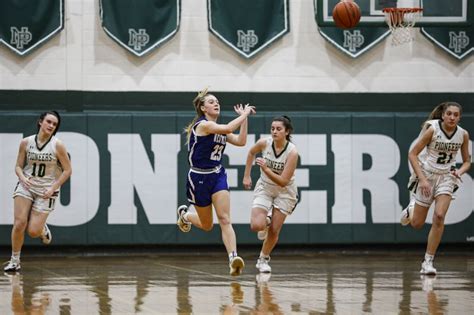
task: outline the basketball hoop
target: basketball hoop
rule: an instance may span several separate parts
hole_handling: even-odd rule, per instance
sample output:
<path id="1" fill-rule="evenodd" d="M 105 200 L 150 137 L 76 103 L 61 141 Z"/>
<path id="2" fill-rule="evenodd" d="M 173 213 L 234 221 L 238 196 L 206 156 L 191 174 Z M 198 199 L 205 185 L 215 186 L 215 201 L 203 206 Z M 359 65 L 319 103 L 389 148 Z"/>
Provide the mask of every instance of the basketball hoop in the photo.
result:
<path id="1" fill-rule="evenodd" d="M 409 42 L 413 40 L 412 30 L 416 23 L 419 19 L 423 10 L 422 8 L 398 8 L 393 7 L 389 8 L 382 8 L 385 15 L 386 22 L 391 30 L 392 36 L 392 45 L 395 46 L 401 45 Z"/>

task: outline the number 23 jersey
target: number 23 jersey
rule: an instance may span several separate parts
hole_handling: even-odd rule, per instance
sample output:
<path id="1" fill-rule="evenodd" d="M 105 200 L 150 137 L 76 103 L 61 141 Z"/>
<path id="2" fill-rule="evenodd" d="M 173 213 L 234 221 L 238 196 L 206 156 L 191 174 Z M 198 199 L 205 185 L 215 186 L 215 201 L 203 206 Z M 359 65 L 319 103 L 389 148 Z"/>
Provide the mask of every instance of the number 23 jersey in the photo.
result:
<path id="1" fill-rule="evenodd" d="M 192 129 L 188 145 L 188 157 L 190 166 L 194 168 L 206 169 L 210 169 L 221 166 L 221 161 L 224 151 L 226 145 L 227 137 L 225 134 L 211 134 L 204 136 L 198 136 L 196 133 L 196 128 L 199 123 L 206 120 L 205 116 L 203 116 L 197 120 Z"/>
<path id="2" fill-rule="evenodd" d="M 441 126 L 442 120 L 431 120 L 426 122 L 427 125 L 431 126 L 434 130 L 432 138 L 426 149 L 425 153 L 420 161 L 423 168 L 429 171 L 440 173 L 448 173 L 453 165 L 454 167 L 456 163 L 456 156 L 464 141 L 465 130 L 462 127 L 458 126 L 450 137 Z"/>

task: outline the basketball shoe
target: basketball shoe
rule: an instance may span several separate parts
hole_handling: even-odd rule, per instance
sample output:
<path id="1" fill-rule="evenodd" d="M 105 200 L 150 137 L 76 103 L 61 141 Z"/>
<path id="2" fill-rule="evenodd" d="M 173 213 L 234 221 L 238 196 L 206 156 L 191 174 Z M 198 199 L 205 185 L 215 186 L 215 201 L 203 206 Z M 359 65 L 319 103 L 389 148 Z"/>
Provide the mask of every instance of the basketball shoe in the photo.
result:
<path id="1" fill-rule="evenodd" d="M 230 261 L 229 263 L 230 271 L 230 275 L 233 276 L 238 276 L 242 273 L 243 267 L 244 269 L 245 264 L 242 258 L 238 256 L 234 256 Z"/>
<path id="2" fill-rule="evenodd" d="M 270 257 L 266 258 L 267 257 L 259 257 L 256 264 L 256 268 L 258 269 L 260 273 L 271 273 L 271 266 L 269 265 Z"/>
<path id="3" fill-rule="evenodd" d="M 188 207 L 185 205 L 180 205 L 177 210 L 178 216 L 177 224 L 179 228 L 182 232 L 189 232 L 191 229 L 191 225 L 192 225 L 189 221 L 185 220 L 184 216 L 188 211 Z"/>
<path id="4" fill-rule="evenodd" d="M 11 257 L 10 261 L 8 262 L 4 268 L 4 272 L 15 272 L 20 270 L 21 269 L 20 260 L 15 258 Z"/>
<path id="5" fill-rule="evenodd" d="M 267 215 L 266 218 L 266 226 L 264 230 L 260 231 L 258 231 L 257 236 L 258 239 L 263 241 L 264 240 L 265 240 L 268 234 L 268 230 L 271 223 L 272 218 L 271 215 Z"/>
<path id="6" fill-rule="evenodd" d="M 420 274 L 425 275 L 432 275 L 432 276 L 436 275 L 437 271 L 434 267 L 433 264 L 433 260 L 429 259 L 424 259 L 421 265 L 421 267 Z"/>
<path id="7" fill-rule="evenodd" d="M 413 214 L 414 207 L 415 203 L 415 199 L 414 201 L 413 197 L 409 204 L 401 213 L 400 218 L 400 222 L 402 226 L 404 226 L 408 225 L 411 221 L 411 217 Z"/>
<path id="8" fill-rule="evenodd" d="M 51 243 L 52 239 L 52 234 L 47 224 L 45 224 L 44 227 L 41 237 L 41 240 L 43 244 L 47 245 Z"/>

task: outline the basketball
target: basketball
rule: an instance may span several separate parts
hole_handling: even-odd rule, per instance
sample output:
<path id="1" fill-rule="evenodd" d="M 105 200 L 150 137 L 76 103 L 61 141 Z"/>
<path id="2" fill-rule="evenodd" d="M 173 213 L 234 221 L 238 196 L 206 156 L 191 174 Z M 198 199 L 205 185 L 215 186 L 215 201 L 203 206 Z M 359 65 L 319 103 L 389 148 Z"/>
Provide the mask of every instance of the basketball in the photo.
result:
<path id="1" fill-rule="evenodd" d="M 361 17 L 361 12 L 359 6 L 352 0 L 341 0 L 334 8 L 332 13 L 334 21 L 337 27 L 345 29 L 355 27 L 358 23 Z"/>

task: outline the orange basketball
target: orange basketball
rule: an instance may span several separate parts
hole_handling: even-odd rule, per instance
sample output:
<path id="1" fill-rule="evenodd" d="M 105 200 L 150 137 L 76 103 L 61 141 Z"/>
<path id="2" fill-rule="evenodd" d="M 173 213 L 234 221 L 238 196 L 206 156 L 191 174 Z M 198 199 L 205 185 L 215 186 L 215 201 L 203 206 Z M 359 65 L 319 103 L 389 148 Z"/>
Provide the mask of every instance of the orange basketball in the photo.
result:
<path id="1" fill-rule="evenodd" d="M 334 8 L 332 13 L 334 21 L 337 27 L 345 29 L 355 27 L 358 23 L 361 17 L 361 12 L 359 6 L 352 0 L 341 0 Z"/>

